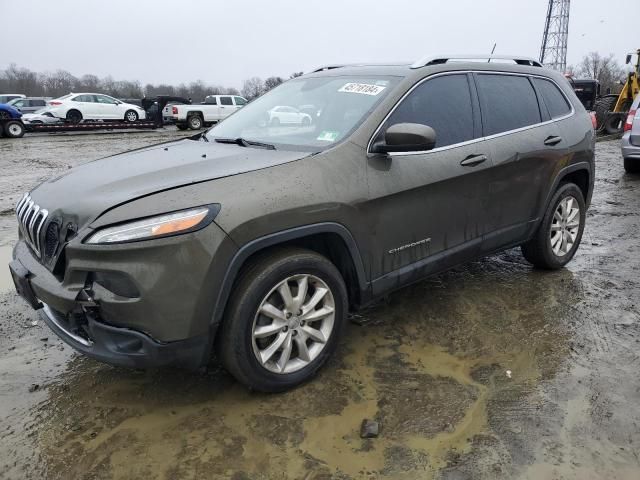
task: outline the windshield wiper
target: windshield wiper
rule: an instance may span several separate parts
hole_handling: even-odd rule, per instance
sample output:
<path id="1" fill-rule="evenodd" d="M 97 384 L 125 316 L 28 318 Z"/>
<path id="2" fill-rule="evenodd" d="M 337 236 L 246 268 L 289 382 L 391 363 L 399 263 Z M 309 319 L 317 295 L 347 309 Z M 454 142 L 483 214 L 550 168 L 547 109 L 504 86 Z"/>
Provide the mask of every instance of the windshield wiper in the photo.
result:
<path id="1" fill-rule="evenodd" d="M 252 147 L 262 148 L 270 150 L 276 150 L 275 145 L 270 144 L 266 143 L 248 140 L 247 140 L 240 137 L 236 138 L 215 138 L 214 140 L 219 143 L 236 144 L 240 146 L 247 147 L 251 146 Z"/>

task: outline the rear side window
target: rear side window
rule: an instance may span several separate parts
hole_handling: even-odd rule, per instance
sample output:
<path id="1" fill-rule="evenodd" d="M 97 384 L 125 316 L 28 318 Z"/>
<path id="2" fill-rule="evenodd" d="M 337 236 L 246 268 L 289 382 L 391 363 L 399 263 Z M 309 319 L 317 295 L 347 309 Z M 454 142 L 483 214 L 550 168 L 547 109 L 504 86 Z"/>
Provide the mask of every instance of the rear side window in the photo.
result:
<path id="1" fill-rule="evenodd" d="M 32 100 L 31 102 L 31 106 L 45 106 L 45 101 L 43 100 Z"/>
<path id="2" fill-rule="evenodd" d="M 568 102 L 557 86 L 551 81 L 539 78 L 533 78 L 532 80 L 551 116 L 551 118 L 557 118 L 568 114 L 571 112 L 571 108 Z"/>
<path id="3" fill-rule="evenodd" d="M 523 76 L 488 74 L 477 74 L 477 82 L 480 95 L 484 130 L 484 135 L 491 135 L 541 123 L 540 110 L 535 92 L 528 78 Z"/>
<path id="4" fill-rule="evenodd" d="M 212 96 L 210 96 L 205 98 L 205 104 L 216 105 L 217 105 L 217 101 L 216 97 Z"/>
<path id="5" fill-rule="evenodd" d="M 470 89 L 466 74 L 446 75 L 431 79 L 417 86 L 402 102 L 391 115 L 382 131 L 392 125 L 399 123 L 418 123 L 432 127 L 436 133 L 436 148 L 463 142 L 474 138 L 473 111 Z"/>
<path id="6" fill-rule="evenodd" d="M 233 105 L 233 102 L 231 97 L 220 97 L 220 104 L 223 105 Z"/>

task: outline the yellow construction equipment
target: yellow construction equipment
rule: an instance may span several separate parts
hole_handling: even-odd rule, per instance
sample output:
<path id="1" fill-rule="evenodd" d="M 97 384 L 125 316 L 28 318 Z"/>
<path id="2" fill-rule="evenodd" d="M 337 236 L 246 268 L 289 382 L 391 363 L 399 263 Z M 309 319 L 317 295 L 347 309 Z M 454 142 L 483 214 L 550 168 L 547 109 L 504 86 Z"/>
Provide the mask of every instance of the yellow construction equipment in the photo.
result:
<path id="1" fill-rule="evenodd" d="M 622 132 L 623 127 L 626 117 L 635 97 L 640 93 L 640 48 L 633 54 L 626 55 L 626 65 L 631 64 L 632 60 L 635 54 L 636 60 L 634 69 L 628 73 L 627 78 L 620 94 L 610 94 L 600 97 L 596 102 L 595 107 L 599 130 L 611 134 Z"/>

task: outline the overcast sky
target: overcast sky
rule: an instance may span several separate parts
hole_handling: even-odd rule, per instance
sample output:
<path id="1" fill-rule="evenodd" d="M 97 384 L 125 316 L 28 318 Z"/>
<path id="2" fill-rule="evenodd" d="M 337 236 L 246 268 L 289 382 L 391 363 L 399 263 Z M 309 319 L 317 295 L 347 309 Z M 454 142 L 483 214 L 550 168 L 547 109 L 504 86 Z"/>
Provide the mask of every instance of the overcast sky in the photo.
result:
<path id="1" fill-rule="evenodd" d="M 287 76 L 294 71 L 306 71 L 323 64 L 368 61 L 411 60 L 433 53 L 488 53 L 497 42 L 496 54 L 519 54 L 538 58 L 547 5 L 547 0 L 339 0 L 105 0 L 0 0 L 1 37 L 0 42 L 0 69 L 12 63 L 38 71 L 67 70 L 77 76 L 87 73 L 149 83 L 187 83 L 199 79 L 211 84 L 241 87 L 243 80 L 251 76 Z M 636 14 L 623 14 L 639 0 L 574 0 L 571 4 L 568 53 L 568 64 L 576 64 L 587 52 L 613 53 L 621 64 L 627 52 L 640 47 Z"/>

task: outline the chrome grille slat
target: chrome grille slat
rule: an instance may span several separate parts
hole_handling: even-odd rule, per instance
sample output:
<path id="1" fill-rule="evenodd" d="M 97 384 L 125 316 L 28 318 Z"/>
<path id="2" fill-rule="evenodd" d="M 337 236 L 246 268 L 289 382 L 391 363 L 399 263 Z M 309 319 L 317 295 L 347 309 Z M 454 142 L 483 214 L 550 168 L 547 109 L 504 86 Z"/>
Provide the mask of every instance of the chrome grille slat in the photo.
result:
<path id="1" fill-rule="evenodd" d="M 38 257 L 42 258 L 43 244 L 43 240 L 40 236 L 49 214 L 48 210 L 42 208 L 36 204 L 29 194 L 25 194 L 16 206 L 16 214 L 19 222 L 19 227 L 23 235 L 25 242 L 31 247 Z"/>

